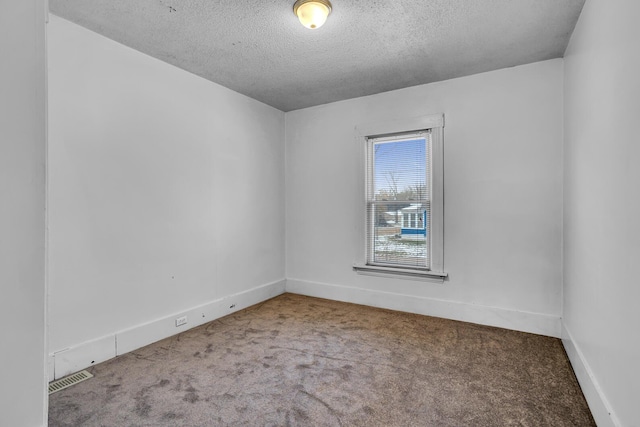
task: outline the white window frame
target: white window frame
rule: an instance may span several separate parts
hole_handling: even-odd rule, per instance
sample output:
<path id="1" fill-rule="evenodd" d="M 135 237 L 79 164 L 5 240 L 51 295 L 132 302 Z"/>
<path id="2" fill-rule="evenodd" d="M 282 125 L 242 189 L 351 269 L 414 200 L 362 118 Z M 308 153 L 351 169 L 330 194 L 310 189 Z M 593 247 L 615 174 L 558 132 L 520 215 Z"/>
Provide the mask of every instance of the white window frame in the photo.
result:
<path id="1" fill-rule="evenodd" d="M 362 206 L 363 220 L 360 225 L 360 233 L 363 250 L 354 263 L 353 268 L 357 273 L 376 275 L 396 275 L 401 278 L 418 279 L 434 279 L 442 282 L 447 276 L 444 267 L 444 124 L 444 114 L 438 114 L 385 122 L 368 123 L 356 127 L 356 141 L 360 147 L 361 153 L 360 158 L 363 164 L 359 170 L 363 171 L 360 181 L 363 197 Z M 366 184 L 367 180 L 366 149 L 369 139 L 381 137 L 423 131 L 431 131 L 431 201 L 430 234 L 430 268 L 407 267 L 403 266 L 392 267 L 367 264 L 367 202 L 366 198 L 367 192 Z"/>

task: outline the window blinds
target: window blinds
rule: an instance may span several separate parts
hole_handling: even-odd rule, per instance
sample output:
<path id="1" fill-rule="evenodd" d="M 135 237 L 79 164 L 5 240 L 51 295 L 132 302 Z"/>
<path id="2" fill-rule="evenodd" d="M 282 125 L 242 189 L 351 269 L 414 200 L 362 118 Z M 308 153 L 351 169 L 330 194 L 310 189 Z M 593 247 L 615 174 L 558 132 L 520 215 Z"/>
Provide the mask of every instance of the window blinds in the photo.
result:
<path id="1" fill-rule="evenodd" d="M 431 169 L 431 131 L 426 131 L 367 138 L 366 203 L 367 255 L 367 265 L 400 266 L 426 269 L 430 269 Z"/>

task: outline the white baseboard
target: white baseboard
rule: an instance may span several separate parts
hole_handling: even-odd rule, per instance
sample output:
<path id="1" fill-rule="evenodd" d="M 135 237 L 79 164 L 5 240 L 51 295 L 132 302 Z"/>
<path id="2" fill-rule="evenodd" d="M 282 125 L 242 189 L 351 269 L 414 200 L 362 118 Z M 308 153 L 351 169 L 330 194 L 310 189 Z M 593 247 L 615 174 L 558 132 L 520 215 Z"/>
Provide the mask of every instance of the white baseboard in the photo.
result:
<path id="1" fill-rule="evenodd" d="M 285 279 L 257 287 L 243 292 L 230 295 L 193 308 L 186 311 L 179 312 L 154 321 L 124 330 L 117 333 L 117 356 L 128 352 L 192 328 L 222 317 L 237 311 L 269 299 L 285 292 Z M 175 319 L 187 315 L 188 323 L 178 328 L 175 324 Z"/>
<path id="2" fill-rule="evenodd" d="M 116 332 L 110 335 L 76 345 L 50 354 L 54 364 L 53 375 L 54 379 L 58 379 L 78 371 L 168 337 L 177 334 L 279 295 L 285 292 L 285 279 L 253 288 L 249 290 L 220 298 L 190 309 L 172 314 L 155 320 Z M 187 316 L 188 322 L 184 325 L 176 327 L 175 318 Z"/>
<path id="3" fill-rule="evenodd" d="M 506 309 L 424 297 L 406 295 L 360 288 L 320 283 L 294 279 L 286 279 L 286 291 L 292 293 L 359 304 L 389 309 L 468 322 L 560 338 L 561 334 L 561 320 L 560 316 Z"/>
<path id="4" fill-rule="evenodd" d="M 593 374 L 591 369 L 579 347 L 576 344 L 570 332 L 564 323 L 562 325 L 562 340 L 564 347 L 587 402 L 598 427 L 621 427 L 620 423 L 612 410 L 610 405 Z"/>
<path id="5" fill-rule="evenodd" d="M 79 344 L 73 347 L 54 352 L 52 355 L 54 360 L 54 379 L 58 379 L 101 362 L 108 360 L 116 356 L 115 347 L 116 334 L 112 334 Z"/>

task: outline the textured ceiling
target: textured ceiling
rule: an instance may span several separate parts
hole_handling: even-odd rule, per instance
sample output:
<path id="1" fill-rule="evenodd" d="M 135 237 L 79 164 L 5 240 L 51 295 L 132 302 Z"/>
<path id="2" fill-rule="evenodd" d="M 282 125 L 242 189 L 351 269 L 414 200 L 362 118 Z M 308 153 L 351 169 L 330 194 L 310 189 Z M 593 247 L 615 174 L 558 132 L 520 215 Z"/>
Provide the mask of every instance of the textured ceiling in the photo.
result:
<path id="1" fill-rule="evenodd" d="M 50 8 L 53 13 L 135 49 L 285 111 L 528 63 L 562 57 L 585 0 L 332 0 L 333 11 L 325 25 L 317 30 L 308 30 L 299 23 L 292 11 L 293 0 L 50 0 Z"/>

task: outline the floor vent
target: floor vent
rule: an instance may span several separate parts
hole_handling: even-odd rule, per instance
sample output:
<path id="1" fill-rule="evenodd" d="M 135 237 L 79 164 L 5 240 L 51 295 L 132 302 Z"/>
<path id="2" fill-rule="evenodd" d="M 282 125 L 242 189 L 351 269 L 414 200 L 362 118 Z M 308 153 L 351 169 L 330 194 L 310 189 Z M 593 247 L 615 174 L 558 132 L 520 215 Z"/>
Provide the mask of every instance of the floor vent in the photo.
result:
<path id="1" fill-rule="evenodd" d="M 94 376 L 85 370 L 79 372 L 64 378 L 54 381 L 49 384 L 48 393 L 51 394 L 69 387 L 88 379 L 92 378 Z"/>

